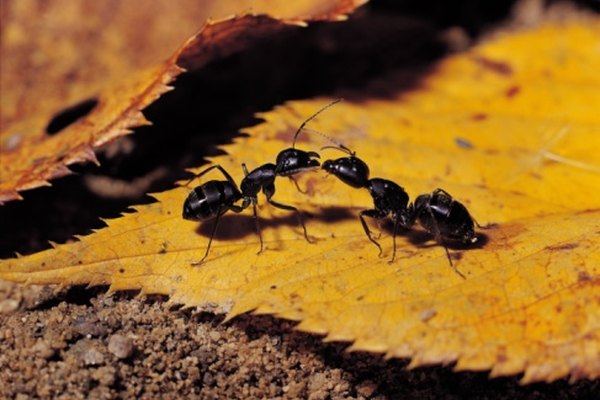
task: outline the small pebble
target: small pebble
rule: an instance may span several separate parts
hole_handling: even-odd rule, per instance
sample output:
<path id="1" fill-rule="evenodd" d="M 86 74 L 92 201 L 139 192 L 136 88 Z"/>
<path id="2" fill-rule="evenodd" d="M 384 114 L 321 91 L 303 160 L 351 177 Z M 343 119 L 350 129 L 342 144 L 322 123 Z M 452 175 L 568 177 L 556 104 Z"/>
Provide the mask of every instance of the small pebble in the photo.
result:
<path id="1" fill-rule="evenodd" d="M 91 318 L 85 317 L 81 317 L 76 319 L 73 323 L 73 329 L 82 336 L 99 337 L 105 336 L 107 333 L 107 327 L 96 318 L 92 317 Z"/>
<path id="2" fill-rule="evenodd" d="M 134 350 L 134 346 L 133 341 L 129 338 L 125 336 L 118 334 L 114 334 L 109 338 L 108 348 L 109 352 L 116 356 L 117 358 L 124 359 L 129 358 L 133 354 Z"/>
<path id="3" fill-rule="evenodd" d="M 92 378 L 98 381 L 101 385 L 108 386 L 113 385 L 116 379 L 116 369 L 111 366 L 105 366 L 101 367 L 92 372 Z"/>
<path id="4" fill-rule="evenodd" d="M 0 314 L 9 314 L 15 311 L 19 308 L 20 303 L 18 300 L 12 299 L 5 299 L 7 300 L 0 301 Z"/>
<path id="5" fill-rule="evenodd" d="M 77 342 L 69 349 L 68 353 L 72 356 L 77 360 L 87 366 L 95 366 L 104 364 L 104 356 L 96 347 L 97 345 L 95 341 L 87 339 L 82 339 Z"/>
<path id="6" fill-rule="evenodd" d="M 312 392 L 316 392 L 325 388 L 328 382 L 328 378 L 326 373 L 320 372 L 319 372 L 312 375 L 309 381 L 309 390 Z"/>
<path id="7" fill-rule="evenodd" d="M 374 382 L 370 380 L 366 380 L 366 381 L 361 382 L 356 388 L 357 393 L 362 396 L 366 398 L 370 398 L 374 393 L 377 389 L 378 385 Z"/>
<path id="8" fill-rule="evenodd" d="M 31 349 L 34 353 L 44 359 L 49 359 L 55 354 L 55 350 L 51 348 L 51 346 L 44 340 L 40 340 L 36 342 L 36 343 Z"/>
<path id="9" fill-rule="evenodd" d="M 423 310 L 420 314 L 420 318 L 423 322 L 427 322 L 437 315 L 437 313 L 435 309 L 430 308 Z"/>
<path id="10" fill-rule="evenodd" d="M 100 365 L 104 363 L 104 357 L 102 353 L 96 349 L 95 348 L 91 348 L 87 351 L 83 353 L 82 354 L 82 358 L 85 365 L 93 366 L 98 365 Z"/>

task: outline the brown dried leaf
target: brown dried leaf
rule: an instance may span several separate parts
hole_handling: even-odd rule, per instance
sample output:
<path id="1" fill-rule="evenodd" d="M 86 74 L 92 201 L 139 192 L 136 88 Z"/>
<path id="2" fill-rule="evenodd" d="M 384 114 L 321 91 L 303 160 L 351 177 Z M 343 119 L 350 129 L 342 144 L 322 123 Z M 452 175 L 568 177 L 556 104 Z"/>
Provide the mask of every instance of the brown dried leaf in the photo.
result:
<path id="1" fill-rule="evenodd" d="M 345 0 L 288 2 L 256 1 L 250 2 L 218 1 L 204 2 L 200 8 L 197 1 L 179 2 L 175 8 L 159 2 L 146 2 L 142 8 L 135 2 L 79 2 L 66 0 L 51 3 L 31 1 L 15 2 L 3 8 L 2 41 L 0 83 L 3 88 L 0 119 L 0 203 L 20 198 L 19 191 L 47 185 L 49 180 L 68 174 L 70 164 L 96 160 L 94 150 L 117 137 L 127 134 L 131 128 L 147 123 L 140 111 L 156 100 L 183 69 L 199 69 L 208 62 L 240 50 L 256 39 L 280 31 L 291 24 L 302 25 L 304 20 L 339 20 L 363 2 L 359 0 Z M 52 136 L 48 135 L 49 123 L 58 110 L 73 110 L 89 113 Z M 159 62 L 203 21 L 210 17 L 222 18 L 243 11 L 261 12 L 280 17 L 251 14 L 217 20 L 208 19 L 203 28 L 191 38 L 165 62 Z"/>

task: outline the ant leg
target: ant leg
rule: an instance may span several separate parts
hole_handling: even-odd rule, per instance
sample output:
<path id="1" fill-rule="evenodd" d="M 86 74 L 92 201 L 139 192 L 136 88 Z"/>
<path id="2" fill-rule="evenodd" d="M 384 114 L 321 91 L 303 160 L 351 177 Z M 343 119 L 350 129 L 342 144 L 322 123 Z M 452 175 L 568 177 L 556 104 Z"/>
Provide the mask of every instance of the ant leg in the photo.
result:
<path id="1" fill-rule="evenodd" d="M 461 278 L 466 279 L 466 276 L 459 271 L 453 263 L 445 241 L 444 240 L 439 229 L 437 222 L 430 208 L 428 206 L 427 211 L 431 217 L 432 223 L 432 227 L 434 228 L 434 232 L 433 232 L 435 239 L 438 243 L 441 243 L 444 248 L 448 260 L 451 267 Z"/>
<path id="2" fill-rule="evenodd" d="M 261 254 L 264 250 L 264 244 L 262 236 L 259 220 L 257 215 L 256 206 L 257 205 L 253 205 L 253 215 L 255 223 L 255 228 L 259 237 L 260 246 L 259 251 L 255 254 Z"/>
<path id="3" fill-rule="evenodd" d="M 439 188 L 437 188 L 432 192 L 432 196 L 440 193 L 444 194 L 449 197 L 452 198 L 454 198 L 448 192 L 443 189 Z"/>
<path id="4" fill-rule="evenodd" d="M 256 201 L 252 201 L 253 209 L 253 217 L 255 224 L 255 228 L 257 233 L 259 237 L 260 244 L 260 248 L 258 252 L 257 251 L 257 255 L 262 253 L 264 249 L 264 247 L 262 235 L 259 221 L 257 213 L 257 208 Z"/>
<path id="5" fill-rule="evenodd" d="M 213 239 L 217 229 L 220 217 L 227 211 L 225 210 L 220 212 L 216 215 L 215 222 L 213 226 L 209 240 L 204 256 L 198 261 L 192 262 L 191 265 L 196 266 L 202 264 L 203 262 L 207 257 L 209 253 Z"/>
<path id="6" fill-rule="evenodd" d="M 227 211 L 230 210 L 234 212 L 239 213 L 244 210 L 244 208 L 236 205 L 229 205 L 226 209 L 222 210 L 216 215 L 215 222 L 213 226 L 205 254 L 201 260 L 190 263 L 194 266 L 202 264 L 204 260 L 205 260 L 209 253 L 210 248 L 217 229 L 220 217 Z"/>
<path id="7" fill-rule="evenodd" d="M 275 192 L 275 187 L 273 183 L 264 186 L 263 191 L 268 202 L 274 206 L 278 208 L 290 211 L 294 211 L 296 215 L 299 224 L 302 228 L 305 239 L 308 243 L 316 243 L 309 238 L 306 227 L 302 218 L 300 211 L 295 207 L 277 202 L 271 199 Z"/>
<path id="8" fill-rule="evenodd" d="M 302 190 L 299 185 L 296 179 L 292 178 L 294 177 L 292 176 L 287 177 L 292 181 L 298 191 L 303 194 L 306 194 L 307 192 Z"/>
<path id="9" fill-rule="evenodd" d="M 377 218 L 376 217 L 375 221 L 377 225 L 378 229 L 379 232 L 376 235 L 371 232 L 373 236 L 376 240 L 379 240 L 381 238 L 382 232 L 382 226 L 381 219 Z"/>
<path id="10" fill-rule="evenodd" d="M 462 278 L 466 280 L 466 276 L 458 270 L 456 266 L 452 263 L 450 254 L 449 253 L 447 246 L 443 239 L 441 239 L 441 242 L 444 248 L 448 259 L 450 263 L 451 268 Z"/>
<path id="11" fill-rule="evenodd" d="M 396 254 L 396 237 L 398 229 L 399 224 L 397 220 L 394 221 L 393 236 L 393 252 L 391 260 L 387 263 L 391 264 L 394 262 Z"/>
<path id="12" fill-rule="evenodd" d="M 314 243 L 316 242 L 309 238 L 306 227 L 302 218 L 300 211 L 295 207 L 277 202 L 267 197 L 267 201 L 274 206 L 278 208 L 290 211 L 294 211 L 297 218 L 299 224 L 302 228 L 305 239 L 308 243 Z"/>
<path id="13" fill-rule="evenodd" d="M 194 175 L 184 186 L 186 186 L 191 182 L 196 179 L 203 176 L 204 175 L 214 169 L 218 169 L 224 176 L 228 182 L 237 188 L 237 185 L 229 173 L 222 167 L 218 164 L 214 164 L 206 169 Z"/>
<path id="14" fill-rule="evenodd" d="M 359 218 L 366 234 L 369 240 L 378 247 L 379 251 L 378 257 L 381 257 L 383 252 L 382 248 L 378 242 L 373 238 L 366 222 L 363 216 L 367 216 L 375 219 L 379 219 L 384 217 L 386 215 L 382 215 L 382 213 L 377 210 L 373 209 L 363 210 L 359 213 Z"/>
<path id="15" fill-rule="evenodd" d="M 483 229 L 488 229 L 494 225 L 495 224 L 489 224 L 483 225 L 479 224 L 477 220 L 471 216 L 470 216 L 473 221 L 478 228 Z"/>
<path id="16" fill-rule="evenodd" d="M 245 163 L 242 163 L 241 165 L 245 176 L 247 176 L 249 173 L 247 167 Z"/>

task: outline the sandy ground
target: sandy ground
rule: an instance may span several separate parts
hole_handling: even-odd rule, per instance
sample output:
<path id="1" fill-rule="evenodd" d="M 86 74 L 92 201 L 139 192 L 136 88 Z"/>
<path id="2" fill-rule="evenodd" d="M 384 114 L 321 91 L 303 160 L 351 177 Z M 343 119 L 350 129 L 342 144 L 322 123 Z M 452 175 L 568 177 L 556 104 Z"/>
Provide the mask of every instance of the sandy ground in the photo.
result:
<path id="1" fill-rule="evenodd" d="M 319 337 L 295 331 L 293 323 L 264 316 L 246 315 L 224 324 L 221 316 L 179 309 L 168 305 L 163 297 L 137 298 L 134 293 L 106 294 L 106 288 L 74 288 L 58 291 L 50 287 L 25 287 L 0 281 L 0 398 L 13 399 L 45 398 L 94 399 L 130 398 L 201 398 L 205 399 L 240 398 L 378 399 L 410 398 L 431 399 L 479 398 L 490 399 L 593 399 L 600 395 L 600 382 L 581 381 L 572 385 L 564 381 L 547 384 L 520 386 L 517 378 L 488 379 L 487 373 L 455 372 L 449 367 L 436 367 L 407 370 L 407 361 L 395 360 L 386 361 L 377 355 L 344 352 L 346 345 L 338 343 L 323 343 Z"/>

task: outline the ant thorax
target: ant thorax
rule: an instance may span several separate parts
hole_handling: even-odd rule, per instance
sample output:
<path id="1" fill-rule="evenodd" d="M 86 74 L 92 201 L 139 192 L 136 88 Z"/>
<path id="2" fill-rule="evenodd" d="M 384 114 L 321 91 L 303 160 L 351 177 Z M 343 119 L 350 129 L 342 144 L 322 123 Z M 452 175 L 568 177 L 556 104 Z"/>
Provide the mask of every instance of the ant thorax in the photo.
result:
<path id="1" fill-rule="evenodd" d="M 275 172 L 276 168 L 275 164 L 267 163 L 253 170 L 247 174 L 240 184 L 240 189 L 245 197 L 256 197 L 262 188 L 267 185 L 273 184 L 276 176 Z"/>
<path id="2" fill-rule="evenodd" d="M 370 180 L 367 188 L 373 199 L 375 208 L 384 211 L 397 215 L 401 213 L 405 214 L 409 200 L 409 196 L 403 188 L 397 184 L 389 180 L 378 178 L 374 178 Z"/>

